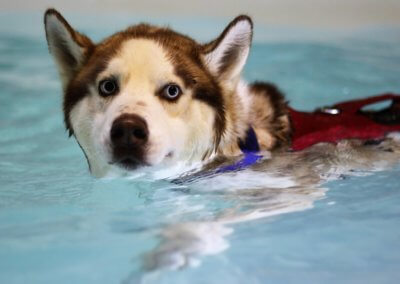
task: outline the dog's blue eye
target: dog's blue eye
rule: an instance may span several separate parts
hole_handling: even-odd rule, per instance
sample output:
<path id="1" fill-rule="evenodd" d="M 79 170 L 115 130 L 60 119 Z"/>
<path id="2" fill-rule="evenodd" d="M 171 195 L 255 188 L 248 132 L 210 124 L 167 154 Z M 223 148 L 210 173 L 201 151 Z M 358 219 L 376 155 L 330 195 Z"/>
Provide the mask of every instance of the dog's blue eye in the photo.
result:
<path id="1" fill-rule="evenodd" d="M 166 85 L 163 90 L 162 95 L 166 98 L 170 100 L 172 100 L 176 99 L 180 96 L 182 92 L 179 86 L 175 84 L 168 84 L 170 85 Z"/>
<path id="2" fill-rule="evenodd" d="M 113 95 L 114 94 L 118 91 L 118 85 L 115 79 L 106 79 L 101 81 L 100 81 L 98 89 L 99 90 L 99 94 L 104 97 Z"/>

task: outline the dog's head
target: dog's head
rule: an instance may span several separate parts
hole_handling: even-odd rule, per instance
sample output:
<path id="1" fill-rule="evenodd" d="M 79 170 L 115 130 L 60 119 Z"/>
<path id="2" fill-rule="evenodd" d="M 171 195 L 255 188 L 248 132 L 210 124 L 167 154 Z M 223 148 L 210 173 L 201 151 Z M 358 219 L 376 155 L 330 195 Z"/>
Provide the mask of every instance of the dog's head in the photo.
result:
<path id="1" fill-rule="evenodd" d="M 65 122 L 70 134 L 75 136 L 86 156 L 92 173 L 97 176 L 102 176 L 113 166 L 130 170 L 143 165 L 155 165 L 180 160 L 189 161 L 205 159 L 219 149 L 222 143 L 228 143 L 225 136 L 230 123 L 226 115 L 229 98 L 236 90 L 240 75 L 248 55 L 252 36 L 252 21 L 246 16 L 240 16 L 233 20 L 217 39 L 206 44 L 199 44 L 190 38 L 169 29 L 142 24 L 130 27 L 107 38 L 96 45 L 89 38 L 73 29 L 57 11 L 50 9 L 45 14 L 45 28 L 49 49 L 57 65 L 63 85 Z"/>

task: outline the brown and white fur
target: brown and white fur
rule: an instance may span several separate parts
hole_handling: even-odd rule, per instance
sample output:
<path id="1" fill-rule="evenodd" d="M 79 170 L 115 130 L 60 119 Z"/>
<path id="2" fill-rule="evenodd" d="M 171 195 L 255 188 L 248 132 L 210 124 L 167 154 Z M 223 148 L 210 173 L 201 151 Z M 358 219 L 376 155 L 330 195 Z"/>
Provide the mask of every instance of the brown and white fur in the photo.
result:
<path id="1" fill-rule="evenodd" d="M 66 127 L 77 140 L 87 158 L 92 174 L 99 177 L 106 175 L 112 168 L 134 169 L 141 166 L 169 165 L 177 161 L 194 162 L 205 161 L 216 155 L 235 156 L 241 154 L 238 144 L 250 126 L 254 128 L 262 150 L 270 150 L 289 142 L 290 126 L 285 100 L 274 86 L 264 83 L 248 84 L 241 79 L 241 73 L 247 59 L 252 41 L 253 25 L 249 16 L 239 16 L 231 22 L 217 39 L 205 44 L 198 43 L 190 38 L 166 28 L 142 24 L 130 27 L 109 37 L 97 44 L 84 35 L 74 30 L 57 10 L 49 9 L 45 14 L 45 29 L 49 48 L 58 68 L 64 92 L 64 112 Z M 138 135 L 132 143 L 114 142 L 111 133 L 128 136 L 122 129 L 112 130 L 117 120 L 125 129 L 131 127 L 132 133 L 139 128 Z M 108 96 L 101 96 L 98 85 L 110 78 L 117 84 L 118 91 Z M 179 86 L 181 93 L 177 99 L 169 100 L 164 95 L 167 84 Z"/>

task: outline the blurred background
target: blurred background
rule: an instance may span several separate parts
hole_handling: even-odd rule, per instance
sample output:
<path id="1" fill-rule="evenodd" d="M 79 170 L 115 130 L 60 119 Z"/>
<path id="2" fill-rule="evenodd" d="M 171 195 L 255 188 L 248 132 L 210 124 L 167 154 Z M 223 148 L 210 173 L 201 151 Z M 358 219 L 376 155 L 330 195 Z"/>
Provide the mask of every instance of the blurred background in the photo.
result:
<path id="1" fill-rule="evenodd" d="M 248 1 L 226 0 L 213 1 L 153 0 L 141 0 L 137 1 L 129 0 L 68 0 L 42 0 L 30 1 L 16 0 L 12 1 L 0 0 L 0 14 L 7 19 L 14 29 L 28 33 L 43 28 L 36 22 L 46 8 L 53 7 L 57 9 L 70 19 L 75 16 L 73 23 L 79 24 L 85 29 L 95 29 L 100 23 L 104 34 L 137 21 L 148 21 L 159 24 L 169 24 L 176 28 L 192 34 L 195 26 L 195 35 L 204 40 L 216 31 L 217 26 L 220 30 L 228 20 L 239 14 L 244 13 L 252 17 L 256 25 L 255 40 L 275 39 L 277 38 L 291 40 L 298 38 L 294 30 L 301 29 L 301 39 L 309 38 L 314 39 L 327 39 L 327 32 L 339 34 L 350 33 L 366 30 L 371 31 L 371 27 L 378 28 L 400 26 L 400 1 L 396 0 L 287 0 L 256 0 Z M 25 26 L 14 22 L 13 15 L 26 13 Z M 5 31 L 10 28 L 10 25 L 2 25 L 0 31 Z M 191 20 L 190 28 L 187 28 L 186 20 Z M 378 31 L 370 37 L 380 36 Z M 278 32 L 274 32 L 274 28 L 279 28 Z M 94 19 L 87 15 L 95 15 Z M 270 30 L 266 34 L 263 30 Z M 32 17 L 32 12 L 37 15 Z"/>
<path id="2" fill-rule="evenodd" d="M 8 1 L 2 0 L 0 6 L 1 11 L 42 11 L 49 7 L 55 7 L 65 12 L 99 12 L 103 13 L 119 11 L 137 15 L 172 17 L 191 17 L 195 15 L 203 17 L 232 17 L 240 13 L 245 13 L 253 16 L 257 23 L 263 24 L 296 25 L 311 27 L 329 27 L 352 28 L 380 24 L 400 24 L 400 1 L 396 0 L 294 0 L 254 0 L 248 1 L 226 0 L 211 1 L 155 0 L 149 1 L 117 0 L 113 1 L 105 0 L 88 0 L 84 1 L 74 0 L 67 1 L 63 0 L 50 1 L 46 0 L 25 1 L 21 0 Z"/>

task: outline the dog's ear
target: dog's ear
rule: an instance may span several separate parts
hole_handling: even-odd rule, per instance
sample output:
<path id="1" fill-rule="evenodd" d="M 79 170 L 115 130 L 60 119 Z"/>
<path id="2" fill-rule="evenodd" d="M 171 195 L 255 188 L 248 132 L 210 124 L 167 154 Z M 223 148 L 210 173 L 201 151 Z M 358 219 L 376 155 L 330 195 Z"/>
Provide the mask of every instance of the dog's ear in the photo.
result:
<path id="1" fill-rule="evenodd" d="M 240 75 L 248 56 L 252 39 L 253 27 L 252 20 L 247 16 L 242 15 L 237 17 L 229 24 L 218 38 L 211 42 L 203 46 L 203 55 L 205 63 L 213 74 L 226 81 L 226 80 L 236 82 Z"/>
<path id="2" fill-rule="evenodd" d="M 53 9 L 49 9 L 45 12 L 44 21 L 47 41 L 50 53 L 51 53 L 58 67 L 63 84 L 64 89 L 69 81 L 79 69 L 87 58 L 90 53 L 93 49 L 94 45 L 90 39 L 84 35 L 74 30 L 63 17 L 59 12 Z"/>

